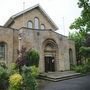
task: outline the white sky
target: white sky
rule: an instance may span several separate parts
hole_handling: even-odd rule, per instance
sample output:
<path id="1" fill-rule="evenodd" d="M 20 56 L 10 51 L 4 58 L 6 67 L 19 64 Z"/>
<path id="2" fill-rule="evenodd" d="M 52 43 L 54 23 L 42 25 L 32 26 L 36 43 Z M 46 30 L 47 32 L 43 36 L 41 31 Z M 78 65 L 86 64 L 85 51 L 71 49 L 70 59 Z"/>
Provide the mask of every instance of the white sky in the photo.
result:
<path id="1" fill-rule="evenodd" d="M 11 16 L 23 10 L 23 2 L 25 2 L 25 9 L 30 7 L 36 4 L 40 4 L 42 7 L 47 13 L 56 24 L 59 28 L 58 32 L 62 34 L 67 35 L 68 33 L 70 24 L 74 21 L 74 19 L 80 16 L 80 9 L 79 9 L 77 4 L 78 0 L 0 0 L 0 24 L 1 26 L 5 24 L 5 23 L 10 17 Z"/>

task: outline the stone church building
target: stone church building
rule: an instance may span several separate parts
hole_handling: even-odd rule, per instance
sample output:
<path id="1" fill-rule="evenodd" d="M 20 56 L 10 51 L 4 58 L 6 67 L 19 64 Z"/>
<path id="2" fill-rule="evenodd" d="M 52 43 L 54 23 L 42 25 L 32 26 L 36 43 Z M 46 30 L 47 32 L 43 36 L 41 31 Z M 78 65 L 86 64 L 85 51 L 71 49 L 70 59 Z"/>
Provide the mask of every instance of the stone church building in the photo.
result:
<path id="1" fill-rule="evenodd" d="M 6 22 L 4 26 L 0 26 L 0 61 L 3 61 L 8 65 L 16 60 L 17 56 L 17 49 L 21 47 L 19 46 L 22 45 L 28 49 L 32 48 L 38 51 L 40 55 L 39 66 L 40 72 L 46 72 L 59 71 L 70 70 L 71 65 L 76 64 L 75 49 L 75 45 L 73 41 L 69 40 L 68 39 L 67 37 L 55 32 L 58 28 L 55 24 L 47 14 L 42 8 L 40 5 L 36 5 L 34 6 L 14 15 Z"/>

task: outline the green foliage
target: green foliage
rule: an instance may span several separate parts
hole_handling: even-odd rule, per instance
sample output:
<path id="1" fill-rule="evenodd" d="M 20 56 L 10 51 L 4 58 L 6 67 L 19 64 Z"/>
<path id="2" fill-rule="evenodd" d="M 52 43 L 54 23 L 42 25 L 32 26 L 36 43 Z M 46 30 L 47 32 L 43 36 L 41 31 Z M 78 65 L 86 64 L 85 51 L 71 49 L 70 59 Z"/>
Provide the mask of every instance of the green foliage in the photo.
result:
<path id="1" fill-rule="evenodd" d="M 73 67 L 73 70 L 79 73 L 86 73 L 90 72 L 90 60 L 88 58 L 88 62 L 82 65 L 76 66 Z"/>
<path id="2" fill-rule="evenodd" d="M 6 63 L 5 65 L 5 61 L 0 61 L 0 66 L 4 68 L 7 68 Z"/>
<path id="3" fill-rule="evenodd" d="M 82 46 L 81 48 L 80 46 L 80 51 L 81 55 L 87 58 L 90 58 L 90 47 L 86 47 Z"/>
<path id="4" fill-rule="evenodd" d="M 15 63 L 11 63 L 13 64 L 10 64 L 8 68 L 4 68 L 1 64 L 0 69 L 0 90 L 8 90 L 6 89 L 11 90 L 24 90 L 22 89 L 29 90 L 37 90 L 37 84 L 36 77 L 38 76 L 39 72 L 38 68 L 35 66 L 25 66 L 25 64 L 22 68 L 21 66 L 21 72 L 19 72 L 19 71 L 16 64 Z"/>
<path id="5" fill-rule="evenodd" d="M 8 78 L 9 76 L 7 72 L 7 69 L 4 68 L 0 66 L 0 90 L 5 90 L 8 86 Z"/>
<path id="6" fill-rule="evenodd" d="M 79 18 L 75 19 L 75 21 L 71 24 L 70 29 L 74 29 L 79 30 L 79 31 L 82 35 L 86 35 L 89 30 L 90 32 L 90 7 L 89 0 L 79 0 L 78 4 L 79 8 L 82 8 L 81 15 Z"/>
<path id="7" fill-rule="evenodd" d="M 86 8 L 88 5 L 89 0 L 79 0 L 78 4 L 79 8 Z"/>
<path id="8" fill-rule="evenodd" d="M 85 45 L 87 40 L 88 34 L 89 31 L 90 33 L 90 4 L 89 0 L 79 0 L 78 3 L 78 7 L 81 8 L 82 8 L 81 14 L 79 18 L 78 16 L 77 20 L 76 18 L 75 21 L 71 24 L 70 29 L 72 29 L 76 30 L 76 33 L 69 36 L 70 38 L 71 39 L 75 41 L 76 51 L 77 61 L 81 60 L 80 61 L 82 60 L 80 59 L 86 60 L 89 56 L 90 58 L 90 53 L 89 55 L 90 51 L 89 48 L 88 48 L 84 46 L 89 46 L 88 42 L 87 43 L 88 45 Z"/>
<path id="9" fill-rule="evenodd" d="M 84 45 L 85 38 L 80 34 L 78 33 L 73 34 L 75 33 L 71 34 L 69 34 L 69 39 L 74 41 L 75 43 L 76 54 L 76 58 L 78 62 L 77 63 L 77 64 L 81 64 L 81 61 L 82 57 L 81 59 L 80 47 Z"/>
<path id="10" fill-rule="evenodd" d="M 16 73 L 16 74 L 11 75 L 9 78 L 9 86 L 10 84 L 9 90 L 20 90 L 22 83 L 23 79 L 21 75 Z"/>
<path id="11" fill-rule="evenodd" d="M 39 64 L 39 55 L 37 51 L 29 49 L 31 50 L 27 51 L 26 52 L 26 48 L 22 47 L 23 48 L 19 51 L 18 49 L 18 57 L 16 61 L 16 65 L 13 66 L 15 67 L 11 69 L 11 73 L 13 74 L 17 72 L 18 73 L 20 73 L 23 77 L 23 83 L 22 88 L 26 90 L 37 90 L 37 85 L 36 78 L 39 73 L 38 68 L 37 68 Z"/>
<path id="12" fill-rule="evenodd" d="M 28 66 L 34 66 L 34 64 L 37 68 L 39 64 L 39 53 L 37 51 L 33 50 L 30 49 L 27 53 L 26 57 L 28 64 L 27 62 Z"/>
<path id="13" fill-rule="evenodd" d="M 83 68 L 84 72 L 85 73 L 86 73 L 90 72 L 90 62 L 89 62 L 85 64 Z"/>
<path id="14" fill-rule="evenodd" d="M 35 66 L 25 66 L 25 64 L 22 68 L 22 72 L 20 72 L 20 75 L 17 69 L 16 64 L 13 63 L 9 68 L 12 68 L 8 70 L 10 70 L 9 73 L 10 73 L 9 76 L 10 76 L 9 79 L 9 90 L 21 90 L 21 88 L 24 89 L 25 87 L 25 90 L 37 90 L 37 84 L 36 77 L 38 76 L 39 72 L 38 68 Z"/>
<path id="15" fill-rule="evenodd" d="M 24 84 L 25 90 L 37 90 L 37 83 L 35 77 L 31 74 L 32 72 L 31 71 L 31 67 L 24 66 L 22 69 L 22 75 L 24 80 Z"/>
<path id="16" fill-rule="evenodd" d="M 11 63 L 8 68 L 8 71 L 9 75 L 16 74 L 14 73 L 19 73 L 19 71 L 17 67 L 16 63 Z"/>
<path id="17" fill-rule="evenodd" d="M 39 69 L 35 66 L 31 66 L 31 75 L 35 77 L 36 78 L 39 74 Z"/>
<path id="18" fill-rule="evenodd" d="M 76 19 L 75 20 L 72 24 L 71 23 L 70 29 L 74 29 L 78 30 L 78 29 L 82 30 L 82 28 L 85 24 L 84 20 L 80 17 Z"/>
<path id="19" fill-rule="evenodd" d="M 36 77 L 38 76 L 39 72 L 38 68 L 35 66 L 23 66 L 22 68 L 22 72 L 19 73 L 19 70 L 17 69 L 17 65 L 13 63 L 13 64 L 10 65 L 9 68 L 2 68 L 4 67 L 0 66 L 0 90 L 8 90 L 6 89 L 11 90 L 24 90 L 22 89 L 29 90 L 37 90 L 37 84 Z"/>
<path id="20" fill-rule="evenodd" d="M 82 73 L 83 67 L 82 65 L 78 65 L 80 66 L 75 66 L 74 69 L 77 73 Z"/>
<path id="21" fill-rule="evenodd" d="M 88 47 L 90 47 L 90 34 L 88 33 L 86 40 L 85 46 Z"/>
<path id="22" fill-rule="evenodd" d="M 39 64 L 39 55 L 37 51 L 33 50 L 26 51 L 26 48 L 22 47 L 21 51 L 18 51 L 18 55 L 19 55 L 16 61 L 16 63 L 13 63 L 8 66 L 10 67 L 6 67 L 5 63 L 1 62 L 3 63 L 0 63 L 0 90 L 8 90 L 6 89 L 11 90 L 24 90 L 22 89 L 29 90 L 37 90 L 37 84 L 36 77 L 38 76 L 39 72 L 38 68 L 37 68 Z"/>
<path id="23" fill-rule="evenodd" d="M 33 66 L 34 64 L 37 68 L 39 64 L 39 53 L 35 50 L 29 49 L 31 50 L 26 51 L 26 48 L 22 47 L 20 51 L 18 49 L 18 57 L 15 63 L 16 63 L 17 67 L 19 70 L 20 73 L 21 71 L 21 70 L 24 65 L 29 66 Z"/>
<path id="24" fill-rule="evenodd" d="M 7 77 L 7 70 L 0 66 L 0 79 Z"/>

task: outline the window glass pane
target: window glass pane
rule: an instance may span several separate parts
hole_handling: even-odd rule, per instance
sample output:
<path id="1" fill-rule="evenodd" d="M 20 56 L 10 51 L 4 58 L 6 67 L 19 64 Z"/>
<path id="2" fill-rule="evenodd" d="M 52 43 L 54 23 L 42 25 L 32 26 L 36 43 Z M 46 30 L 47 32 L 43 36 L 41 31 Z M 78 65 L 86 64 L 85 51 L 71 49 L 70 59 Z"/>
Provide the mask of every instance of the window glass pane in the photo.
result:
<path id="1" fill-rule="evenodd" d="M 45 29 L 45 25 L 43 24 L 41 24 L 41 29 Z"/>
<path id="2" fill-rule="evenodd" d="M 5 47 L 4 45 L 5 44 L 1 45 L 1 51 L 4 51 Z"/>
<path id="3" fill-rule="evenodd" d="M 1 42 L 0 47 L 0 59 L 4 59 L 5 57 L 5 44 L 2 44 Z"/>
<path id="4" fill-rule="evenodd" d="M 39 29 L 39 19 L 37 18 L 35 18 L 35 29 Z"/>
<path id="5" fill-rule="evenodd" d="M 32 28 L 33 24 L 32 25 L 32 21 L 29 21 L 27 25 L 28 28 Z"/>

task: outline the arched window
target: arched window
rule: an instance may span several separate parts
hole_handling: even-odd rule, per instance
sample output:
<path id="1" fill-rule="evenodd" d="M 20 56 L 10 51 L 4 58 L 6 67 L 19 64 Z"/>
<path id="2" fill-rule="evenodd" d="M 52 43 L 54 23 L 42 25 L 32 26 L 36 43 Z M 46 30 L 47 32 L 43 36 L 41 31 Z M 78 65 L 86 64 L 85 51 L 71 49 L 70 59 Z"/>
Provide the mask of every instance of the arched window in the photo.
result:
<path id="1" fill-rule="evenodd" d="M 5 47 L 6 47 L 5 43 L 1 42 L 0 45 L 0 60 L 5 60 Z"/>
<path id="2" fill-rule="evenodd" d="M 32 21 L 28 21 L 27 26 L 27 28 L 32 28 L 33 26 L 33 25 Z"/>
<path id="3" fill-rule="evenodd" d="M 39 19 L 36 17 L 35 16 L 34 23 L 34 27 L 35 29 L 39 29 Z"/>
<path id="4" fill-rule="evenodd" d="M 73 63 L 73 52 L 71 48 L 69 50 L 69 55 L 70 65 L 70 69 L 72 67 Z"/>
<path id="5" fill-rule="evenodd" d="M 43 24 L 41 24 L 41 29 L 45 29 L 45 25 Z"/>

